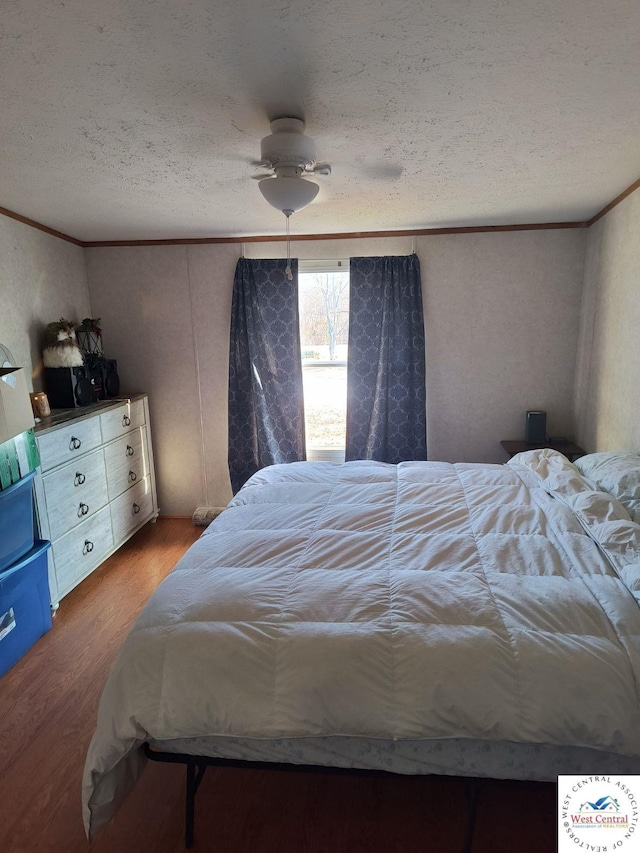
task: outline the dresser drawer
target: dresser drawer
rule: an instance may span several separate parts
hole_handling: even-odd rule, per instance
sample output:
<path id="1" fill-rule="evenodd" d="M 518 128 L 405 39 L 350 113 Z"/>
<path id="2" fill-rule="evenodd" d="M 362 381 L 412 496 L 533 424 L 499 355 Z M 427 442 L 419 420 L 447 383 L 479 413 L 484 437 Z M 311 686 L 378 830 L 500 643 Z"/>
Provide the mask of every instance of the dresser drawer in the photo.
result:
<path id="1" fill-rule="evenodd" d="M 153 510 L 153 503 L 150 480 L 148 476 L 111 502 L 111 518 L 114 540 L 117 544 L 150 515 Z"/>
<path id="2" fill-rule="evenodd" d="M 49 534 L 52 539 L 57 539 L 105 506 L 108 500 L 108 493 L 103 451 L 100 449 L 87 454 L 75 461 L 44 475 L 43 482 L 49 526 Z"/>
<path id="3" fill-rule="evenodd" d="M 113 548 L 113 538 L 111 526 L 110 510 L 107 506 L 52 544 L 52 550 L 60 597 L 64 596 L 103 561 Z"/>
<path id="4" fill-rule="evenodd" d="M 132 430 L 145 424 L 144 400 L 140 399 L 129 403 L 125 403 L 113 410 L 105 413 L 100 416 L 102 436 L 104 442 L 108 442 L 121 436 Z"/>
<path id="5" fill-rule="evenodd" d="M 50 432 L 37 436 L 37 441 L 43 473 L 61 464 L 71 461 L 100 446 L 102 442 L 100 423 L 97 417 L 77 421 L 71 425 L 55 429 Z"/>
<path id="6" fill-rule="evenodd" d="M 148 472 L 148 458 L 145 432 L 140 428 L 104 447 L 109 499 L 113 499 L 144 478 Z"/>

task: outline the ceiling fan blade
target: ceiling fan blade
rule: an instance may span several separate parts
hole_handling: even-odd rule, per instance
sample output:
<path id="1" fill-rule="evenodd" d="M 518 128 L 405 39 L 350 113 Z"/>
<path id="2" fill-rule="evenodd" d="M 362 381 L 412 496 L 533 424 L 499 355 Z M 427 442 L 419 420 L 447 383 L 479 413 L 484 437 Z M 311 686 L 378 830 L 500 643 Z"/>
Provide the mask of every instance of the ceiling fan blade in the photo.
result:
<path id="1" fill-rule="evenodd" d="M 330 164 L 322 162 L 323 163 L 317 163 L 310 171 L 311 174 L 321 176 L 330 176 L 332 171 Z"/>
<path id="2" fill-rule="evenodd" d="M 398 163 L 390 163 L 379 161 L 379 162 L 368 164 L 362 164 L 360 168 L 363 173 L 369 177 L 375 179 L 391 181 L 398 180 L 402 175 L 404 171 L 404 167 Z"/>
<path id="3" fill-rule="evenodd" d="M 254 180 L 261 180 L 267 178 L 271 178 L 275 175 L 271 172 L 263 172 L 265 173 L 260 173 L 250 176 Z"/>

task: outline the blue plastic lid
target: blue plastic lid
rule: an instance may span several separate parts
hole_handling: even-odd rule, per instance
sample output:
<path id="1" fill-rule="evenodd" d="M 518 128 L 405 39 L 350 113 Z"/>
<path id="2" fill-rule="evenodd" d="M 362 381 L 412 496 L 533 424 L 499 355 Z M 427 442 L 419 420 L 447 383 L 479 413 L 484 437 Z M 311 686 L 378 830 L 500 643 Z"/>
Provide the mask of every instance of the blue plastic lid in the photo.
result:
<path id="1" fill-rule="evenodd" d="M 17 482 L 6 488 L 0 491 L 0 501 L 4 498 L 10 496 L 14 492 L 26 487 L 28 485 L 30 485 L 35 476 L 36 472 L 32 471 L 27 474 Z"/>

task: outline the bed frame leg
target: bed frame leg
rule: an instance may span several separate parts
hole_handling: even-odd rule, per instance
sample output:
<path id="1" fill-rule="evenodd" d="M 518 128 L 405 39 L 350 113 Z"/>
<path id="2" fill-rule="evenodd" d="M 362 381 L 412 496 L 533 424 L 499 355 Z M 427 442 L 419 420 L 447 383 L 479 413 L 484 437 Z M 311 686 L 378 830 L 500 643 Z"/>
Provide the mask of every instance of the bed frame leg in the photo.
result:
<path id="1" fill-rule="evenodd" d="M 462 849 L 464 853 L 472 853 L 473 840 L 480 792 L 480 779 L 468 778 L 465 782 L 465 792 L 467 804 L 467 815 L 465 837 L 464 845 Z"/>
<path id="2" fill-rule="evenodd" d="M 186 800 L 185 823 L 185 847 L 190 850 L 193 846 L 194 834 L 195 810 L 195 798 L 198 788 L 206 770 L 207 765 L 203 763 L 201 764 L 195 759 L 189 759 L 186 763 Z"/>
<path id="3" fill-rule="evenodd" d="M 323 768 L 300 765 L 279 764 L 266 762 L 256 762 L 198 756 L 182 753 L 167 753 L 151 748 L 147 742 L 141 746 L 145 756 L 150 760 L 171 763 L 185 764 L 186 773 L 185 848 L 191 850 L 193 846 L 195 817 L 195 797 L 207 766 L 237 766 L 252 767 L 264 770 L 278 768 L 292 771 L 299 770 L 308 771 L 312 769 L 322 770 Z M 467 812 L 465 826 L 465 838 L 461 853 L 472 853 L 478 805 L 481 791 L 481 780 L 477 778 L 466 778 L 464 786 L 467 804 Z"/>

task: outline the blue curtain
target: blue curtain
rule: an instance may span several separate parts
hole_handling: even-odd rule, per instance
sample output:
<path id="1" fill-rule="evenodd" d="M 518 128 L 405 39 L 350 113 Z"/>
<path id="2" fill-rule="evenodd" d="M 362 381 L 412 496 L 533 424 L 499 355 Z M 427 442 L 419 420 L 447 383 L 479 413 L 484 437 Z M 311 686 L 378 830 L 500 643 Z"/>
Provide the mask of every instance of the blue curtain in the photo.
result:
<path id="1" fill-rule="evenodd" d="M 427 459 L 426 429 L 425 344 L 419 258 L 415 254 L 408 256 L 350 258 L 350 288 L 346 460 L 369 459 L 391 463 Z"/>
<path id="2" fill-rule="evenodd" d="M 232 304 L 229 379 L 229 470 L 234 495 L 251 475 L 261 468 L 271 464 L 305 460 L 303 393 L 299 327 L 297 259 L 291 259 L 292 282 L 285 275 L 286 260 L 252 260 L 241 258 L 236 266 Z"/>

